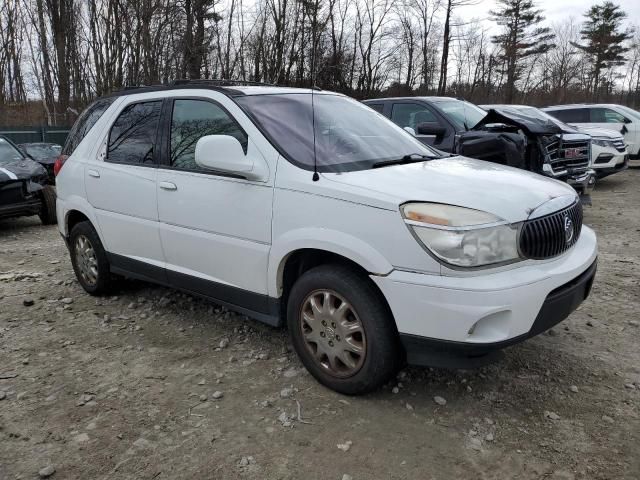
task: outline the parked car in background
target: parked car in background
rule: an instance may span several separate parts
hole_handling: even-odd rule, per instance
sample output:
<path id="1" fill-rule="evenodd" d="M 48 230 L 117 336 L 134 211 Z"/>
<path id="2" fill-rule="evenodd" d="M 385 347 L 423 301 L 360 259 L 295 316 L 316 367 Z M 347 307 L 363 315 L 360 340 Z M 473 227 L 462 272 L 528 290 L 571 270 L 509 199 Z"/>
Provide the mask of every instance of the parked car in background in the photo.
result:
<path id="1" fill-rule="evenodd" d="M 595 173 L 589 168 L 590 158 L 590 137 L 574 130 L 566 131 L 549 121 L 525 116 L 517 113 L 486 111 L 466 101 L 448 97 L 403 97 L 367 100 L 363 102 L 413 134 L 422 142 L 443 151 L 457 153 L 470 157 L 518 167 L 564 181 L 574 187 L 583 197 L 586 203 L 590 202 L 589 195 L 595 183 Z"/>
<path id="2" fill-rule="evenodd" d="M 566 132 L 582 133 L 591 136 L 591 160 L 590 167 L 595 171 L 598 178 L 603 178 L 607 176 L 624 170 L 628 167 L 629 157 L 622 135 L 612 130 L 594 127 L 570 126 L 538 108 L 524 105 L 494 105 L 480 105 L 486 110 L 493 108 L 505 112 L 518 112 L 524 115 L 555 123 Z"/>
<path id="3" fill-rule="evenodd" d="M 597 244 L 594 232 L 582 224 L 582 207 L 573 188 L 533 173 L 461 157 L 443 157 L 382 116 L 353 99 L 329 92 L 269 86 L 245 86 L 227 81 L 189 81 L 161 87 L 131 88 L 95 102 L 78 118 L 57 165 L 59 229 L 67 243 L 78 282 L 92 295 L 107 292 L 115 274 L 151 281 L 203 296 L 274 326 L 287 326 L 294 348 L 311 374 L 328 387 L 346 394 L 363 394 L 389 381 L 403 363 L 463 367 L 488 361 L 487 354 L 541 333 L 567 317 L 588 296 L 596 271 Z"/>
<path id="4" fill-rule="evenodd" d="M 48 184 L 48 175 L 43 166 L 31 159 L 6 137 L 0 136 L 0 218 L 7 218 L 21 216 L 39 215 L 43 224 L 52 224 L 56 222 L 56 195 L 55 188 Z"/>
<path id="5" fill-rule="evenodd" d="M 628 152 L 631 159 L 640 159 L 640 113 L 627 107 L 614 104 L 573 104 L 546 107 L 542 110 L 568 124 L 580 127 L 584 126 L 611 129 L 620 132 L 624 137 Z"/>
<path id="6" fill-rule="evenodd" d="M 47 171 L 49 182 L 51 184 L 55 184 L 55 176 L 53 170 L 55 161 L 60 154 L 62 148 L 60 145 L 52 143 L 43 143 L 40 142 L 36 143 L 28 143 L 18 144 L 19 148 L 31 158 L 41 164 Z"/>

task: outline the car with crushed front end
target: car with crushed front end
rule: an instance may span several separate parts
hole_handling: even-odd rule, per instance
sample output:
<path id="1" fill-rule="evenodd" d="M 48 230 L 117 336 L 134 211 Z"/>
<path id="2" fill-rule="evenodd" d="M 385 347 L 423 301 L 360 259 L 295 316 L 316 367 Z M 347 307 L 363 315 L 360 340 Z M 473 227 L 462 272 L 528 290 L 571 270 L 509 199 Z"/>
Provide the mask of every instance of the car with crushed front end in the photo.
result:
<path id="1" fill-rule="evenodd" d="M 629 155 L 622 134 L 610 129 L 582 126 L 571 126 L 552 116 L 548 113 L 538 108 L 526 105 L 519 105 L 505 104 L 503 105 L 480 105 L 484 110 L 496 109 L 508 113 L 517 113 L 544 121 L 549 121 L 558 125 L 564 132 L 584 134 L 591 136 L 591 160 L 589 166 L 595 173 L 597 178 L 602 178 L 626 170 L 629 163 Z"/>
<path id="2" fill-rule="evenodd" d="M 413 134 L 422 142 L 444 151 L 524 169 L 566 182 L 582 195 L 584 203 L 590 203 L 590 194 L 595 184 L 595 174 L 590 167 L 590 136 L 572 130 L 568 131 L 547 120 L 506 111 L 485 110 L 465 100 L 448 97 L 419 96 L 413 97 L 383 98 L 367 100 L 363 102 Z"/>
<path id="3" fill-rule="evenodd" d="M 56 195 L 55 188 L 48 184 L 48 175 L 44 167 L 31 159 L 6 137 L 0 136 L 0 218 L 10 218 L 14 217 L 38 215 L 43 224 L 56 224 Z"/>
<path id="4" fill-rule="evenodd" d="M 57 165 L 59 231 L 67 244 L 79 283 L 91 294 L 104 294 L 120 276 L 150 281 L 198 295 L 276 327 L 287 326 L 293 347 L 310 373 L 321 383 L 343 394 L 364 394 L 389 381 L 404 363 L 467 368 L 492 359 L 496 351 L 541 333 L 564 319 L 587 298 L 596 272 L 597 245 L 595 233 L 582 223 L 582 206 L 575 191 L 564 183 L 526 171 L 462 157 L 444 157 L 384 117 L 351 98 L 332 92 L 218 81 L 183 81 L 164 86 L 131 88 L 97 100 L 78 118 Z"/>

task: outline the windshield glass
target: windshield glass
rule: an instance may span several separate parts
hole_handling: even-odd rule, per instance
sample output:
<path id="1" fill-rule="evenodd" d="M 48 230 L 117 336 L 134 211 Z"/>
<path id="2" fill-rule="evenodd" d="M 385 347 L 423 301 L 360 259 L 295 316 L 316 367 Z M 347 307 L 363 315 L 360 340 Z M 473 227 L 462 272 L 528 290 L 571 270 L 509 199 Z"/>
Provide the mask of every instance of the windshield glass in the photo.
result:
<path id="1" fill-rule="evenodd" d="M 24 157 L 22 153 L 15 147 L 4 138 L 0 138 L 0 165 L 12 163 L 23 159 Z"/>
<path id="2" fill-rule="evenodd" d="M 60 154 L 61 150 L 61 145 L 30 144 L 26 144 L 22 146 L 28 154 L 32 157 L 38 160 L 45 160 L 55 158 Z"/>
<path id="3" fill-rule="evenodd" d="M 433 103 L 444 112 L 447 117 L 455 123 L 458 129 L 463 130 L 471 129 L 477 125 L 486 115 L 485 111 L 473 104 L 466 101 L 451 99 L 453 100 L 438 100 Z"/>
<path id="4" fill-rule="evenodd" d="M 415 154 L 433 156 L 438 155 L 405 131 L 375 111 L 355 100 L 343 96 L 327 94 L 316 94 L 313 99 L 315 114 L 315 149 L 319 171 L 332 172 L 367 169 L 380 162 L 400 159 L 406 155 Z M 307 93 L 295 94 L 250 95 L 234 98 L 263 130 L 274 144 L 279 148 L 286 158 L 302 168 L 311 169 L 314 164 L 314 143 L 311 95 Z"/>

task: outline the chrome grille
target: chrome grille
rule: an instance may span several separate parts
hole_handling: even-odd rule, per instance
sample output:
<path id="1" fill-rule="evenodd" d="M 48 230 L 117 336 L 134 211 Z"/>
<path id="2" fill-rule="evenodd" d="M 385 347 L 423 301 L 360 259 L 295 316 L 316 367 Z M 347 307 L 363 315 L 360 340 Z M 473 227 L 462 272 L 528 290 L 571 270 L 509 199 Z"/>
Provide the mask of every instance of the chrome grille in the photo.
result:
<path id="1" fill-rule="evenodd" d="M 613 140 L 613 144 L 617 151 L 618 150 L 620 152 L 624 152 L 626 148 L 626 146 L 623 139 L 621 138 L 620 138 Z"/>
<path id="2" fill-rule="evenodd" d="M 555 257 L 570 249 L 577 241 L 581 232 L 583 215 L 582 204 L 578 201 L 569 207 L 549 215 L 526 221 L 523 225 L 519 243 L 520 252 L 523 257 L 533 259 L 543 259 Z"/>
<path id="3" fill-rule="evenodd" d="M 564 141 L 560 138 L 556 138 L 550 143 L 546 147 L 550 163 L 552 170 L 556 173 L 567 171 L 571 173 L 586 171 L 589 165 L 590 149 L 590 141 L 586 140 L 574 141 Z"/>

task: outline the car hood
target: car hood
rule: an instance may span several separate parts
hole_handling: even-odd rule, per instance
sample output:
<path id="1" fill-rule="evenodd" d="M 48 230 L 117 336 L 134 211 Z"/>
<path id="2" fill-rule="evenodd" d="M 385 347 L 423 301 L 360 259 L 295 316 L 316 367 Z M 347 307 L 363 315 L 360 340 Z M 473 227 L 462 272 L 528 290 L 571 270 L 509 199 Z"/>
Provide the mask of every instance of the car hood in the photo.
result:
<path id="1" fill-rule="evenodd" d="M 623 138 L 620 132 L 613 129 L 609 129 L 593 127 L 576 127 L 578 131 L 592 136 L 593 137 L 600 137 L 612 139 L 612 140 L 617 139 L 621 139 Z"/>
<path id="2" fill-rule="evenodd" d="M 0 162 L 0 182 L 31 179 L 38 180 L 42 177 L 46 176 L 46 171 L 43 166 L 33 160 L 25 159 L 17 159 L 6 162 Z"/>
<path id="3" fill-rule="evenodd" d="M 325 178 L 338 183 L 361 198 L 366 197 L 366 191 L 375 192 L 397 206 L 408 201 L 423 201 L 449 204 L 476 209 L 491 213 L 511 223 L 522 221 L 530 217 L 550 213 L 548 206 L 542 207 L 549 202 L 558 210 L 574 202 L 577 197 L 575 190 L 564 183 L 530 172 L 488 162 L 461 157 L 447 158 L 361 171 L 323 174 Z"/>

